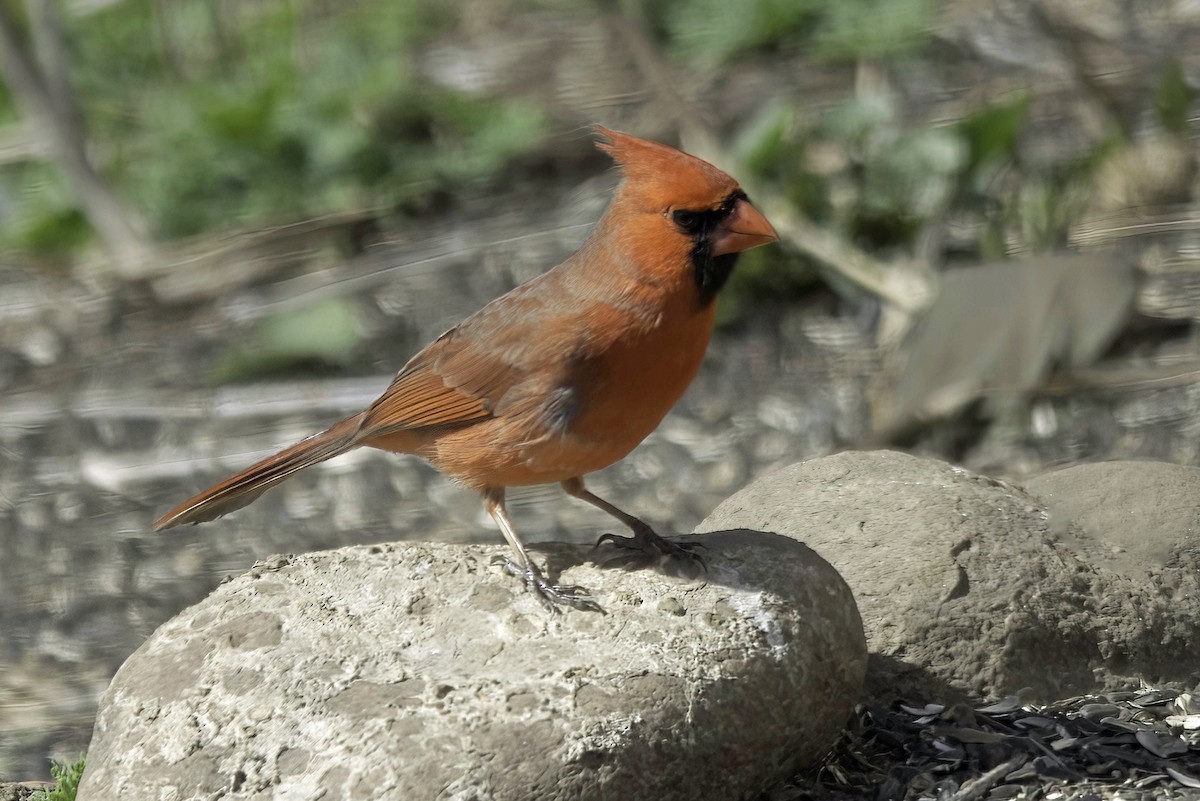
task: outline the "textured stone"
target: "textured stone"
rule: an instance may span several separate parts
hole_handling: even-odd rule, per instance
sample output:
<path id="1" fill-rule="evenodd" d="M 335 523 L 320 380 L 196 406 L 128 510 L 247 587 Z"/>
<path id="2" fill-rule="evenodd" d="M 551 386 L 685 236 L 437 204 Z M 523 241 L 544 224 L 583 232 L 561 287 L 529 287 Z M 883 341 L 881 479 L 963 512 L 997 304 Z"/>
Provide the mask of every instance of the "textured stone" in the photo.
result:
<path id="1" fill-rule="evenodd" d="M 1054 525 L 1077 552 L 1087 555 L 1090 560 L 1123 575 L 1137 578 L 1167 568 L 1193 567 L 1200 546 L 1200 468 L 1148 461 L 1116 461 L 1077 465 L 1047 473 L 1025 482 L 1025 488 L 1045 503 Z"/>
<path id="2" fill-rule="evenodd" d="M 1118 674 L 1132 674 L 1149 682 L 1180 681 L 1195 683 L 1200 675 L 1200 468 L 1145 461 L 1117 461 L 1072 466 L 1026 481 L 1026 489 L 1046 504 L 1052 525 L 1062 542 L 1087 561 L 1119 576 L 1108 596 L 1096 602 L 1125 613 L 1109 619 L 1110 636 L 1123 644 L 1109 669 Z"/>
<path id="3" fill-rule="evenodd" d="M 37 791 L 49 792 L 55 787 L 54 783 L 48 782 L 20 782 L 18 783 L 0 783 L 0 801 L 28 801 Z"/>
<path id="4" fill-rule="evenodd" d="M 621 570 L 588 563 L 602 551 L 559 545 L 536 550 L 563 582 L 585 585 L 607 612 L 550 614 L 492 559 L 505 551 L 499 546 L 394 544 L 279 558 L 231 581 L 160 628 L 122 667 L 102 702 L 79 798 L 264 799 L 630 799 L 747 798 L 818 759 L 833 743 L 859 696 L 867 656 L 861 623 L 848 588 L 830 565 L 791 538 L 746 530 L 701 535 L 709 573 L 700 581 L 670 576 L 653 569 Z"/>
<path id="5" fill-rule="evenodd" d="M 1100 501 L 1089 496 L 1070 510 L 1052 516 L 1038 499 L 1018 488 L 938 461 L 891 452 L 847 452 L 791 466 L 754 483 L 719 506 L 699 530 L 743 527 L 775 530 L 801 539 L 832 563 L 852 587 L 861 611 L 871 653 L 866 692 L 877 700 L 999 696 L 1027 688 L 1046 700 L 1096 690 L 1136 677 L 1151 681 L 1196 681 L 1200 676 L 1200 612 L 1198 595 L 1181 575 L 1175 590 L 1143 572 L 1139 575 L 1115 573 L 1077 526 L 1068 516 Z M 1162 502 L 1148 480 L 1141 486 L 1147 508 Z M 1194 515 L 1195 493 L 1168 503 L 1183 505 Z M 1194 539 L 1177 530 L 1177 542 L 1187 544 L 1195 554 Z M 1152 525 L 1164 521 L 1162 513 L 1141 518 Z"/>

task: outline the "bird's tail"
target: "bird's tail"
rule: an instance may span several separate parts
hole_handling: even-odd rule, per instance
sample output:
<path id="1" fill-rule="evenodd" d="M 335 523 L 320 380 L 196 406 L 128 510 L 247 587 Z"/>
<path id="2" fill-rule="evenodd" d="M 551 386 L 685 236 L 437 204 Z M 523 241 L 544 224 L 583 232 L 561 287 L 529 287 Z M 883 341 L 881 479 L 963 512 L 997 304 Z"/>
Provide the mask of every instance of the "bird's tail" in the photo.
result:
<path id="1" fill-rule="evenodd" d="M 347 451 L 358 445 L 357 435 L 365 413 L 360 413 L 340 422 L 335 425 L 257 463 L 176 506 L 154 522 L 153 528 L 158 531 L 187 523 L 199 523 L 213 520 L 250 503 L 271 487 L 281 482 L 301 470 Z"/>

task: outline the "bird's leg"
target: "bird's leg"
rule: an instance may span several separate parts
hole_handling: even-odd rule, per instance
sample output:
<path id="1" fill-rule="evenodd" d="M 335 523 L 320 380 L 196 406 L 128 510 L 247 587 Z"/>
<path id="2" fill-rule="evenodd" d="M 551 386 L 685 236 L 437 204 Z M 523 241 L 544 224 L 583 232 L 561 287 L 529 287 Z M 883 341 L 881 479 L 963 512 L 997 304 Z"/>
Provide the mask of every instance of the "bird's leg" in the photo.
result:
<path id="1" fill-rule="evenodd" d="M 557 604 L 567 604 L 586 611 L 604 611 L 587 594 L 585 590 L 577 586 L 551 584 L 532 561 L 516 533 L 504 503 L 505 493 L 503 487 L 485 488 L 483 495 L 486 510 L 499 527 L 505 538 L 517 556 L 518 564 L 505 557 L 504 562 L 509 571 L 524 580 L 527 589 L 535 594 L 550 611 L 558 612 Z"/>
<path id="2" fill-rule="evenodd" d="M 617 547 L 635 550 L 654 556 L 663 555 L 688 558 L 698 562 L 703 566 L 703 559 L 691 549 L 704 546 L 698 543 L 681 543 L 665 539 L 654 531 L 647 523 L 636 517 L 627 513 L 587 490 L 581 477 L 576 477 L 562 482 L 563 489 L 570 495 L 586 502 L 604 511 L 626 525 L 633 533 L 633 537 L 623 537 L 610 533 L 603 534 L 597 541 L 597 547 L 605 542 L 612 542 Z"/>

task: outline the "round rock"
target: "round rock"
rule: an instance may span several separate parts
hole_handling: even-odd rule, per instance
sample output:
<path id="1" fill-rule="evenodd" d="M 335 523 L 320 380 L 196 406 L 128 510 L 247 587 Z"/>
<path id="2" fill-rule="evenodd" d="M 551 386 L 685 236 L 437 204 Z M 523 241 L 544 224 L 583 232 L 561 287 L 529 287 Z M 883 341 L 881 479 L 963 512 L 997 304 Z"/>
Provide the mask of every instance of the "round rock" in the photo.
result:
<path id="1" fill-rule="evenodd" d="M 1048 473 L 1025 482 L 1025 489 L 1045 503 L 1053 523 L 1073 549 L 1093 562 L 1131 578 L 1178 570 L 1200 577 L 1196 571 L 1200 557 L 1200 468 L 1148 461 L 1116 461 L 1071 466 Z"/>
<path id="2" fill-rule="evenodd" d="M 1162 594 L 1161 587 L 1116 573 L 1076 547 L 1081 534 L 1067 512 L 1051 515 L 1040 500 L 1021 489 L 935 460 L 884 451 L 848 452 L 793 465 L 757 481 L 724 502 L 701 525 L 699 530 L 743 527 L 779 531 L 806 542 L 836 567 L 853 589 L 862 615 L 871 653 L 866 687 L 868 696 L 885 703 L 898 697 L 945 699 L 1002 696 L 1031 688 L 1034 696 L 1049 699 L 1103 689 L 1139 676 L 1149 681 L 1194 680 L 1200 664 L 1179 657 L 1200 647 L 1195 601 Z M 1147 503 L 1155 496 L 1146 485 Z"/>
<path id="3" fill-rule="evenodd" d="M 1200 680 L 1200 483 L 1200 469 L 1175 464 L 1140 461 L 1118 461 L 1070 466 L 1027 481 L 1026 489 L 1045 504 L 1059 539 L 1084 560 L 1117 576 L 1099 602 L 1114 613 L 1105 614 L 1110 639 L 1121 645 L 1103 671 L 1113 679 L 1134 678 L 1153 684 L 1172 681 L 1193 685 Z"/>
<path id="4" fill-rule="evenodd" d="M 502 547 L 397 543 L 276 559 L 228 583 L 157 630 L 121 668 L 101 704 L 79 798 L 266 799 L 560 799 L 739 799 L 755 794 L 817 760 L 832 745 L 858 698 L 867 658 L 862 625 L 849 588 L 828 563 L 790 538 L 754 531 L 729 531 L 698 536 L 709 569 L 700 579 L 675 577 L 651 568 L 624 570 L 590 563 L 613 552 L 558 545 L 535 549 L 563 583 L 583 585 L 606 612 L 549 613 L 494 559 L 506 553 Z"/>

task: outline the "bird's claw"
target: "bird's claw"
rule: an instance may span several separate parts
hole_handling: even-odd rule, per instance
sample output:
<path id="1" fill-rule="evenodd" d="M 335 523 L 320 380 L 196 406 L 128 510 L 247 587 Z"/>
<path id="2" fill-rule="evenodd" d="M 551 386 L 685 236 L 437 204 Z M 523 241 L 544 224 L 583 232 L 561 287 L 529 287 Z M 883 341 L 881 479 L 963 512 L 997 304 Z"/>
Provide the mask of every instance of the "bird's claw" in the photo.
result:
<path id="1" fill-rule="evenodd" d="M 507 557 L 498 556 L 493 559 L 493 563 L 501 563 L 509 573 L 523 580 L 528 591 L 534 594 L 547 610 L 556 614 L 562 611 L 559 605 L 568 605 L 580 610 L 604 613 L 603 608 L 590 597 L 586 589 L 577 585 L 563 585 L 550 583 L 531 562 L 528 566 L 521 566 Z"/>
<path id="2" fill-rule="evenodd" d="M 696 549 L 708 549 L 704 543 L 668 539 L 656 534 L 652 538 L 628 537 L 607 533 L 599 537 L 594 548 L 605 542 L 611 542 L 615 547 L 670 556 L 690 556 L 699 559 L 699 555 L 692 552 Z"/>
<path id="3" fill-rule="evenodd" d="M 556 614 L 561 613 L 561 605 L 565 604 L 582 611 L 596 612 L 604 614 L 604 609 L 587 594 L 587 590 L 576 585 L 559 585 L 551 584 L 539 576 L 532 577 L 526 576 L 526 586 L 529 591 L 533 592 L 536 596 L 548 610 Z"/>
<path id="4" fill-rule="evenodd" d="M 620 549 L 633 552 L 632 557 L 636 561 L 639 556 L 654 559 L 664 556 L 697 564 L 707 572 L 707 565 L 702 556 L 694 551 L 706 547 L 703 543 L 672 540 L 667 539 L 650 530 L 636 532 L 631 538 L 610 533 L 605 533 L 598 538 L 593 548 L 597 549 L 603 544 L 607 542 Z M 630 561 L 623 559 L 618 559 L 618 561 Z"/>

